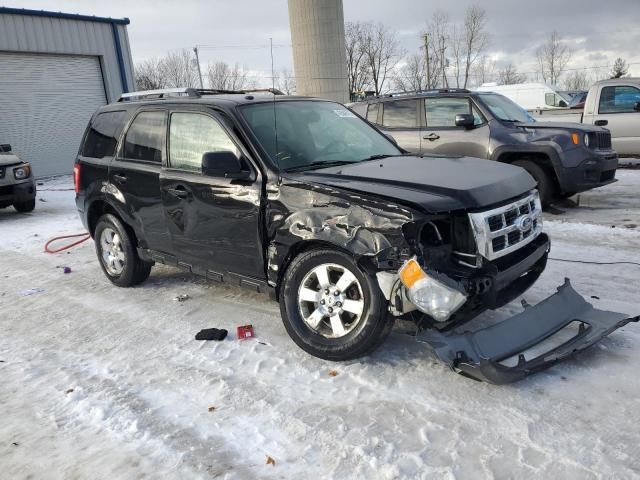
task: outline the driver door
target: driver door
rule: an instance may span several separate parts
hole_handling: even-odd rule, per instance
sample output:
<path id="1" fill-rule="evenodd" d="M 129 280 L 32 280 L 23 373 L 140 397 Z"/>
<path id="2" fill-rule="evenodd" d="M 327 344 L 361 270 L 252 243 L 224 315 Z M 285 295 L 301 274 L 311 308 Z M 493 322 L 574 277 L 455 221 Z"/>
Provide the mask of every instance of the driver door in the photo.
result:
<path id="1" fill-rule="evenodd" d="M 259 278 L 265 277 L 262 243 L 260 238 L 261 182 L 260 172 L 251 165 L 239 143 L 226 127 L 223 119 L 209 111 L 194 110 L 170 110 L 168 131 L 167 164 L 160 177 L 161 193 L 166 221 L 169 229 L 174 253 L 183 268 L 190 269 L 194 266 L 223 274 L 229 272 Z M 219 176 L 204 175 L 202 169 L 202 158 L 206 152 L 232 151 L 245 164 L 250 173 L 245 179 L 225 178 L 224 173 Z"/>

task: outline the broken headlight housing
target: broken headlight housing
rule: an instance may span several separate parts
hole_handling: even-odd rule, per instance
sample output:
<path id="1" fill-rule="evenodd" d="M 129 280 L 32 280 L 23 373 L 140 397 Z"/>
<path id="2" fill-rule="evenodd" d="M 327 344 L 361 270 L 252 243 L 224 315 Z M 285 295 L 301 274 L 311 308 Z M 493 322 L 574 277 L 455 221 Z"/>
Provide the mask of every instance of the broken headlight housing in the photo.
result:
<path id="1" fill-rule="evenodd" d="M 439 280 L 432 275 L 427 274 L 420 266 L 414 257 L 404 263 L 398 272 L 400 279 L 407 290 L 407 296 L 412 303 L 421 311 L 429 315 L 435 320 L 441 322 L 445 321 L 463 305 L 467 299 L 466 295 L 459 290 L 448 285 L 444 282 Z"/>

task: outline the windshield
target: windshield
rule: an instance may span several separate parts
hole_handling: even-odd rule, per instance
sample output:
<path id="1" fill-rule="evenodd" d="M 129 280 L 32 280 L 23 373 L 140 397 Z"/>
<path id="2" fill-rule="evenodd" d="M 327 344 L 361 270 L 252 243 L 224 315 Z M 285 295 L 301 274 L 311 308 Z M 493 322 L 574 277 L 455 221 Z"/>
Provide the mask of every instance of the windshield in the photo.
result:
<path id="1" fill-rule="evenodd" d="M 493 93 L 491 94 L 485 94 L 481 95 L 481 99 L 494 116 L 500 120 L 512 122 L 532 122 L 536 120 L 522 108 L 508 98 L 502 95 Z"/>
<path id="2" fill-rule="evenodd" d="M 350 163 L 365 160 L 375 156 L 390 156 L 399 155 L 403 153 L 380 133 L 345 107 L 337 103 L 321 101 L 277 101 L 272 103 L 261 103 L 242 106 L 240 110 L 256 137 L 273 162 L 282 170 L 320 168 L 341 163 Z"/>

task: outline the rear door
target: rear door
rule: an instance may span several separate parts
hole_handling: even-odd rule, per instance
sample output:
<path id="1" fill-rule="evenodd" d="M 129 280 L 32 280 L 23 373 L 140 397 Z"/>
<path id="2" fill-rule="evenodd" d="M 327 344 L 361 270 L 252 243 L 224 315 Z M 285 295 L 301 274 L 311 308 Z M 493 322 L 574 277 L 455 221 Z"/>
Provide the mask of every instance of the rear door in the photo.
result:
<path id="1" fill-rule="evenodd" d="M 468 97 L 430 97 L 423 100 L 426 127 L 422 131 L 421 153 L 452 154 L 483 158 L 487 158 L 490 135 L 490 130 L 486 120 Z M 459 127 L 455 125 L 455 118 L 457 114 L 470 114 L 474 114 L 474 124 L 472 128 Z"/>
<path id="2" fill-rule="evenodd" d="M 128 217 L 126 221 L 134 228 L 142 245 L 154 250 L 168 252 L 171 246 L 169 234 L 165 222 L 163 208 L 160 195 L 160 175 L 163 159 L 167 153 L 165 148 L 167 111 L 163 109 L 138 110 L 129 125 L 116 157 L 110 164 L 109 173 L 110 192 L 119 202 L 123 211 Z"/>
<path id="3" fill-rule="evenodd" d="M 260 231 L 261 207 L 261 177 L 259 171 L 250 163 L 248 154 L 241 148 L 239 140 L 231 133 L 226 120 L 221 116 L 209 110 L 191 109 L 172 109 L 169 119 L 168 150 L 168 161 L 161 178 L 162 201 L 173 244 L 173 250 L 184 268 L 201 268 L 205 266 L 209 273 L 224 275 L 230 272 L 261 279 L 265 277 L 263 253 Z M 202 175 L 202 157 L 205 152 L 232 151 L 245 162 L 247 170 L 252 172 L 251 179 L 244 180 Z"/>
<path id="4" fill-rule="evenodd" d="M 606 121 L 605 127 L 611 131 L 613 149 L 620 154 L 640 154 L 640 111 L 635 110 L 636 103 L 640 102 L 640 87 L 632 85 L 616 85 L 614 86 L 603 86 L 600 91 L 597 107 L 597 114 L 591 117 L 585 116 L 585 120 L 590 119 L 589 123 L 597 125 Z"/>
<path id="5" fill-rule="evenodd" d="M 399 146 L 410 152 L 417 153 L 420 151 L 420 131 L 418 99 L 406 99 L 404 100 L 396 100 L 383 102 L 376 104 L 377 108 L 371 112 L 371 119 L 368 111 L 367 118 L 371 122 L 375 113 L 376 117 L 377 115 L 379 127 L 383 132 L 394 137 Z M 371 110 L 373 105 L 368 106 Z"/>

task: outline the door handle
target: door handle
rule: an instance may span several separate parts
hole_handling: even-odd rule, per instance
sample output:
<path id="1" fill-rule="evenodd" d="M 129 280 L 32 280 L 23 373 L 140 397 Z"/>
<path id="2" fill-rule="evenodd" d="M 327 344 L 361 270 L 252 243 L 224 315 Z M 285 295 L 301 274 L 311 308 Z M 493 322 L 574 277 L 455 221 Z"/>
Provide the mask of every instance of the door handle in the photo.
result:
<path id="1" fill-rule="evenodd" d="M 427 140 L 432 141 L 436 140 L 440 138 L 440 136 L 434 133 L 431 133 L 423 137 L 423 139 Z"/>
<path id="2" fill-rule="evenodd" d="M 599 126 L 604 126 L 608 125 L 608 120 L 596 120 L 594 123 L 594 125 Z"/>
<path id="3" fill-rule="evenodd" d="M 127 178 L 125 174 L 115 174 L 113 175 L 113 179 L 116 183 L 120 184 L 124 184 L 127 182 Z"/>
<path id="4" fill-rule="evenodd" d="M 175 188 L 168 188 L 166 191 L 172 195 L 179 198 L 184 199 L 188 199 L 191 195 L 192 194 L 183 187 L 179 186 Z"/>

